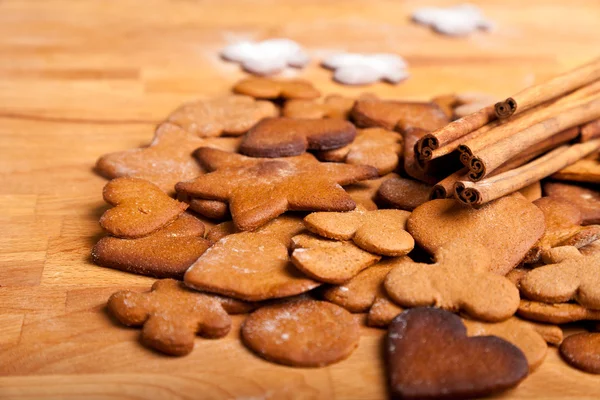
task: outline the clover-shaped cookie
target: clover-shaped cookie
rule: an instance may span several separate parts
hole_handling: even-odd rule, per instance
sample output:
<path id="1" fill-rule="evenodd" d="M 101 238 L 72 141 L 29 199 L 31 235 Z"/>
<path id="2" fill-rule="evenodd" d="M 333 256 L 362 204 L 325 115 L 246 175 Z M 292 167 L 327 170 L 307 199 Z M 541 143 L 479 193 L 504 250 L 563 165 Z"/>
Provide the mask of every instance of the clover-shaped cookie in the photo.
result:
<path id="1" fill-rule="evenodd" d="M 484 321 L 501 321 L 513 315 L 519 307 L 519 292 L 512 282 L 506 278 L 490 272 L 492 257 L 487 249 L 477 244 L 466 245 L 460 242 L 453 242 L 441 247 L 435 254 L 436 264 L 427 264 L 417 263 L 406 257 L 398 260 L 395 267 L 387 276 L 384 283 L 386 291 L 392 300 L 401 307 L 434 306 L 452 311 L 462 311 L 473 318 Z"/>
<path id="2" fill-rule="evenodd" d="M 225 336 L 230 330 L 231 320 L 218 298 L 188 289 L 180 282 L 169 279 L 154 282 L 151 292 L 145 293 L 140 293 L 129 291 L 123 291 L 113 294 L 108 301 L 108 308 L 115 317 L 123 324 L 129 326 L 143 326 L 141 339 L 143 344 L 170 355 L 181 356 L 189 353 L 193 350 L 196 333 L 204 337 L 215 338 Z"/>
<path id="3" fill-rule="evenodd" d="M 343 162 L 356 165 L 369 165 L 375 167 L 380 175 L 384 175 L 395 170 L 399 162 L 399 154 L 403 151 L 402 136 L 396 132 L 387 130 L 382 128 L 369 128 L 359 130 L 356 137 L 353 142 L 341 148 L 327 151 L 321 151 L 316 154 L 319 159 L 324 161 Z"/>
<path id="4" fill-rule="evenodd" d="M 534 201 L 534 204 L 542 210 L 545 217 L 546 229 L 544 234 L 530 251 L 526 258 L 526 262 L 531 263 L 538 262 L 543 253 L 554 247 L 565 246 L 572 246 L 579 248 L 587 245 L 600 238 L 600 226 L 581 226 L 582 219 L 581 212 L 577 208 L 566 202 L 548 197 L 544 197 Z"/>
<path id="5" fill-rule="evenodd" d="M 209 241 L 203 238 L 205 227 L 200 220 L 188 213 L 184 213 L 173 222 L 165 227 L 147 236 L 136 239 L 124 239 L 108 236 L 99 240 L 92 250 L 92 260 L 99 265 L 129 272 L 161 278 L 182 278 L 185 271 L 210 245 Z"/>
<path id="6" fill-rule="evenodd" d="M 213 137 L 222 135 L 237 136 L 244 134 L 254 125 L 264 118 L 278 116 L 278 109 L 269 101 L 258 101 L 249 96 L 231 95 L 223 97 L 186 103 L 178 108 L 167 117 L 168 121 L 181 127 L 186 131 L 202 137 Z"/>
<path id="7" fill-rule="evenodd" d="M 439 199 L 430 201 L 414 209 L 407 222 L 407 229 L 414 238 L 415 242 L 431 254 L 435 254 L 439 248 L 451 242 L 460 241 L 467 249 L 472 245 L 480 245 L 490 250 L 492 261 L 490 265 L 491 270 L 501 275 L 505 275 L 518 264 L 542 235 L 545 229 L 544 215 L 540 209 L 527 200 L 520 194 L 516 193 L 489 203 L 478 209 L 463 206 L 457 201 L 453 199 Z"/>
<path id="8" fill-rule="evenodd" d="M 292 40 L 280 38 L 282 39 L 270 39 L 258 42 L 250 41 L 243 41 L 231 44 L 224 48 L 221 53 L 222 57 L 226 60 L 239 63 L 245 70 L 251 73 L 261 75 L 270 75 L 278 73 L 282 71 L 287 67 L 302 68 L 308 64 L 309 58 L 300 45 Z"/>
<path id="9" fill-rule="evenodd" d="M 240 230 L 253 230 L 288 210 L 299 210 L 316 211 L 325 210 L 348 211 L 354 209 L 356 204 L 340 185 L 346 185 L 377 176 L 376 170 L 372 167 L 333 163 L 321 163 L 308 153 L 299 156 L 273 160 L 258 159 L 204 148 L 197 151 L 196 155 L 204 165 L 216 170 L 211 173 L 200 176 L 193 181 L 177 183 L 176 190 L 192 197 L 224 201 L 228 202 L 233 221 Z"/>
<path id="10" fill-rule="evenodd" d="M 136 178 L 124 177 L 113 179 L 103 188 L 103 196 L 105 201 L 114 206 L 103 214 L 100 219 L 100 225 L 113 236 L 125 238 L 138 238 L 151 234 L 174 220 L 186 210 L 187 204 L 172 199 L 157 186 L 145 180 Z"/>
<path id="11" fill-rule="evenodd" d="M 340 240 L 351 240 L 359 247 L 371 253 L 389 256 L 399 256 L 407 254 L 414 248 L 414 239 L 405 231 L 406 221 L 411 213 L 399 210 L 381 210 L 367 211 L 363 209 L 358 209 L 351 212 L 344 213 L 334 212 L 321 212 L 309 214 L 304 220 L 307 227 L 310 231 L 324 237 Z"/>
<path id="12" fill-rule="evenodd" d="M 427 131 L 432 131 L 442 127 L 448 123 L 449 119 L 442 109 L 436 103 L 420 102 L 410 102 L 372 99 L 364 99 L 356 102 L 352 110 L 351 115 L 357 126 L 365 128 L 372 127 L 381 127 L 389 130 L 393 130 L 398 127 L 403 130 L 409 127 L 414 127 L 423 129 Z"/>
<path id="13" fill-rule="evenodd" d="M 317 150 L 321 151 L 335 149 L 345 146 L 353 141 L 356 135 L 356 129 L 350 122 L 339 119 L 304 119 L 282 118 L 270 118 L 262 121 L 252 128 L 244 138 L 240 146 L 240 152 L 246 155 L 254 157 L 265 157 L 272 158 L 299 155 L 309 150 Z"/>
<path id="14" fill-rule="evenodd" d="M 253 232 L 242 232 L 223 236 L 188 269 L 184 278 L 186 285 L 200 290 L 225 295 L 235 298 L 250 301 L 257 301 L 290 296 L 303 293 L 322 284 L 307 277 L 292 264 L 288 252 L 292 237 L 300 233 L 304 228 L 302 221 L 299 217 L 281 216 Z"/>
<path id="15" fill-rule="evenodd" d="M 379 261 L 380 256 L 375 255 L 361 249 L 351 242 L 347 241 L 336 241 L 322 238 L 307 234 L 302 234 L 292 238 L 292 243 L 293 251 L 291 256 L 291 260 L 297 268 L 312 278 L 325 283 L 338 284 L 346 282 L 356 276 L 358 273 Z"/>
<path id="16" fill-rule="evenodd" d="M 201 138 L 194 134 L 187 132 L 180 127 L 171 123 L 162 123 L 157 129 L 153 140 L 148 147 L 139 148 L 107 154 L 100 157 L 96 164 L 96 170 L 104 176 L 110 179 L 126 176 L 148 180 L 156 185 L 169 194 L 174 191 L 175 184 L 180 181 L 190 180 L 204 172 L 198 163 L 192 156 L 193 151 L 200 147 L 212 147 L 227 151 L 237 151 L 241 138 Z"/>
<path id="17" fill-rule="evenodd" d="M 412 15 L 412 20 L 420 24 L 428 25 L 441 34 L 455 36 L 465 36 L 479 29 L 484 30 L 488 30 L 492 28 L 493 24 L 485 18 L 479 8 L 470 4 L 463 4 L 445 8 L 439 7 L 425 7 L 415 10 Z"/>
<path id="18" fill-rule="evenodd" d="M 241 94 L 251 96 L 258 99 L 303 99 L 310 100 L 320 97 L 320 92 L 308 81 L 298 79 L 294 80 L 279 80 L 264 78 L 253 77 L 244 79 L 234 85 L 233 92 Z"/>
<path id="19" fill-rule="evenodd" d="M 582 214 L 583 221 L 582 222 L 583 225 L 594 224 L 600 224 L 600 191 L 590 187 L 584 187 L 572 184 L 553 182 L 548 182 L 543 185 L 544 194 L 550 197 L 563 200 L 578 208 Z"/>
<path id="20" fill-rule="evenodd" d="M 520 282 L 521 293 L 529 299 L 550 303 L 560 303 L 573 300 L 585 308 L 600 310 L 600 253 L 587 255 L 581 255 L 574 257 L 568 257 L 557 263 L 548 265 L 531 270 Z"/>
<path id="21" fill-rule="evenodd" d="M 405 61 L 399 56 L 395 54 L 383 53 L 366 54 L 356 53 L 337 53 L 327 57 L 322 61 L 322 65 L 327 68 L 335 71 L 333 77 L 337 82 L 349 85 L 364 85 L 374 83 L 382 80 L 391 83 L 398 83 L 408 78 L 407 65 Z"/>
<path id="22" fill-rule="evenodd" d="M 527 360 L 522 351 L 512 344 L 496 336 L 468 337 L 467 330 L 459 317 L 446 311 L 433 308 L 417 308 L 405 311 L 394 319 L 389 328 L 385 349 L 387 354 L 389 377 L 392 395 L 404 399 L 417 399 L 470 398 L 481 397 L 513 387 L 526 377 L 529 371 Z"/>

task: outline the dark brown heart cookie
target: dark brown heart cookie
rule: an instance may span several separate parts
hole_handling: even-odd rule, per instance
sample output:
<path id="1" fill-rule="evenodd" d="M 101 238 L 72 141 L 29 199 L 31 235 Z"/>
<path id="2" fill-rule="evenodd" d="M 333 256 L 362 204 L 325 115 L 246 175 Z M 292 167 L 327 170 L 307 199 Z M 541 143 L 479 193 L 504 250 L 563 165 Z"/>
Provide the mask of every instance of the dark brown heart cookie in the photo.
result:
<path id="1" fill-rule="evenodd" d="M 388 333 L 386 347 L 392 396 L 404 399 L 433 399 L 470 398 L 484 396 L 514 387 L 528 375 L 528 362 L 522 351 L 505 340 L 493 336 L 467 337 L 467 330 L 459 317 L 449 312 L 433 308 L 415 308 L 403 312 L 392 321 Z"/>

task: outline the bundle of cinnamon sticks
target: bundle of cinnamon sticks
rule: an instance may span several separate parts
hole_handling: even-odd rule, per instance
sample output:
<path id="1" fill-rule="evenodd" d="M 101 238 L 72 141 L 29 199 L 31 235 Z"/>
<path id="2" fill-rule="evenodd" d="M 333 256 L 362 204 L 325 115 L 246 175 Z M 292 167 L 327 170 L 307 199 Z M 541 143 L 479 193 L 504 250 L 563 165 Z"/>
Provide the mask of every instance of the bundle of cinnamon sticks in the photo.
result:
<path id="1" fill-rule="evenodd" d="M 456 153 L 465 168 L 454 173 L 434 186 L 432 198 L 454 196 L 465 204 L 477 206 L 508 194 L 551 175 L 600 149 L 600 58 L 543 83 L 530 87 L 503 101 L 480 109 L 420 138 L 414 145 L 415 158 L 424 170 L 431 164 Z"/>

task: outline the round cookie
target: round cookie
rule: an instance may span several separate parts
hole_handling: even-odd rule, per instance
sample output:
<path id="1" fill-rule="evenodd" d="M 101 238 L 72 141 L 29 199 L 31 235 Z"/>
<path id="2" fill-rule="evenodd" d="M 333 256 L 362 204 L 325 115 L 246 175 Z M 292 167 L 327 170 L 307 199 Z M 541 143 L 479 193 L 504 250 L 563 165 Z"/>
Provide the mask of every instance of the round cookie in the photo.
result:
<path id="1" fill-rule="evenodd" d="M 278 304 L 261 308 L 250 315 L 245 321 L 242 327 L 242 338 L 245 344 L 263 358 L 282 364 L 301 367 L 322 367 L 342 360 L 348 357 L 358 345 L 360 336 L 358 322 L 350 313 L 342 308 L 331 303 L 313 300 L 301 300 Z"/>

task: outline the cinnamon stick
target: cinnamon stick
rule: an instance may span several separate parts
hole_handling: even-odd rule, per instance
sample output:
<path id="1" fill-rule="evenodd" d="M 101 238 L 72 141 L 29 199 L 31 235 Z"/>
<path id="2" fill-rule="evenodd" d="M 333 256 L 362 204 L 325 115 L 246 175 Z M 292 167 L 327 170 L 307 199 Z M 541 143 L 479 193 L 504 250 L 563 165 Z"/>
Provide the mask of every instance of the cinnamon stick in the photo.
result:
<path id="1" fill-rule="evenodd" d="M 414 147 L 415 157 L 420 162 L 425 162 L 430 160 L 434 150 L 438 148 L 454 141 L 482 127 L 495 118 L 494 106 L 488 106 L 474 113 L 458 119 L 435 131 L 424 136 L 416 142 Z"/>
<path id="2" fill-rule="evenodd" d="M 499 118 L 507 118 L 516 113 L 520 113 L 532 107 L 562 95 L 583 86 L 600 79 L 600 57 L 589 63 L 557 76 L 546 82 L 525 89 L 501 102 L 496 103 L 495 108 L 495 115 Z"/>
<path id="3" fill-rule="evenodd" d="M 455 197 L 460 201 L 465 204 L 477 207 L 527 186 L 554 173 L 600 149 L 600 138 L 588 142 L 562 146 L 531 162 L 520 167 L 476 183 L 464 180 L 456 183 L 455 188 Z"/>
<path id="4" fill-rule="evenodd" d="M 457 148 L 460 153 L 460 159 L 464 166 L 470 166 L 471 159 L 476 152 L 518 132 L 528 127 L 551 117 L 560 112 L 566 107 L 570 108 L 588 99 L 589 97 L 600 93 L 600 81 L 594 83 L 581 88 L 561 98 L 538 105 L 531 109 L 505 120 L 496 120 L 470 135 Z"/>
<path id="5" fill-rule="evenodd" d="M 491 176 L 499 174 L 521 166 L 543 154 L 578 137 L 580 131 L 580 127 L 573 127 L 562 131 L 546 139 L 535 144 L 504 163 L 494 171 L 492 172 Z"/>
<path id="6" fill-rule="evenodd" d="M 441 199 L 451 197 L 454 195 L 454 189 L 456 182 L 460 181 L 465 179 L 468 172 L 468 168 L 464 168 L 460 170 L 455 172 L 433 186 L 430 195 L 430 200 L 437 199 Z"/>
<path id="7" fill-rule="evenodd" d="M 600 138 L 600 119 L 598 119 L 583 125 L 581 128 L 580 138 L 580 142 L 585 142 L 593 139 Z"/>
<path id="8" fill-rule="evenodd" d="M 519 126 L 513 127 L 516 132 L 514 135 L 506 137 L 500 141 L 484 148 L 472 156 L 469 164 L 470 172 L 467 177 L 474 181 L 478 181 L 486 177 L 498 167 L 524 150 L 552 136 L 561 131 L 590 121 L 600 117 L 600 97 L 596 97 L 581 104 L 577 102 L 577 105 L 558 114 L 526 128 L 521 130 Z"/>
<path id="9" fill-rule="evenodd" d="M 580 131 L 579 127 L 572 127 L 556 134 L 545 140 L 535 144 L 521 153 L 506 162 L 492 172 L 492 176 L 520 167 L 533 159 L 546 152 L 570 141 L 578 137 Z M 454 196 L 454 187 L 456 182 L 467 179 L 467 175 L 469 170 L 465 167 L 444 179 L 433 186 L 430 197 L 431 199 L 446 198 Z"/>

